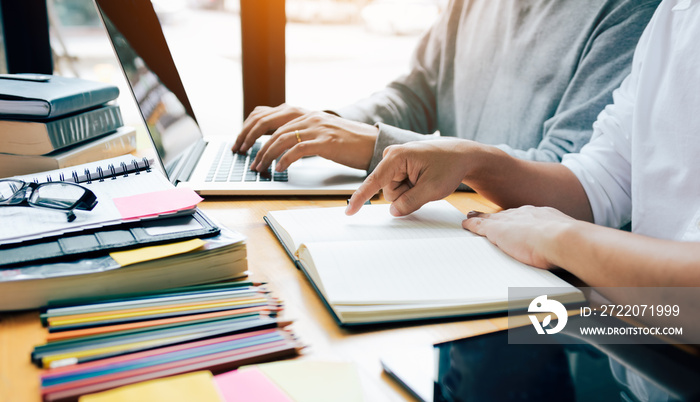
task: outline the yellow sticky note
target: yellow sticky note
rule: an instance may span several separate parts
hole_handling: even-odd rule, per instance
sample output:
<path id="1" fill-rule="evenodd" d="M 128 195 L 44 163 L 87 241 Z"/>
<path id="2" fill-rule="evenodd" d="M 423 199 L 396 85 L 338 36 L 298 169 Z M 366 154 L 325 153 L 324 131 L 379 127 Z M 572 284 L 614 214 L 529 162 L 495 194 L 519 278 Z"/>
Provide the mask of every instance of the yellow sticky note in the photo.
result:
<path id="1" fill-rule="evenodd" d="M 223 402 L 213 380 L 213 376 L 209 370 L 196 372 L 142 382 L 129 385 L 98 393 L 81 396 L 79 402 L 125 402 L 138 401 L 161 402 L 189 402 L 193 401 L 204 402 Z"/>
<path id="2" fill-rule="evenodd" d="M 110 253 L 110 255 L 121 267 L 137 263 L 156 259 L 189 252 L 194 250 L 206 244 L 203 240 L 196 238 L 186 241 L 166 244 Z"/>

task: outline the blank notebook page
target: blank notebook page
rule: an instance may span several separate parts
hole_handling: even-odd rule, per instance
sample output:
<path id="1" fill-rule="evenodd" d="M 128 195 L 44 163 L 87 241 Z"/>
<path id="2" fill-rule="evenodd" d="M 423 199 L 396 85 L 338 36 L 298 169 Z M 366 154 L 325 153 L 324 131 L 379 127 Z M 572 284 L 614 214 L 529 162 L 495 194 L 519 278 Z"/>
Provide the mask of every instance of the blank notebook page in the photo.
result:
<path id="1" fill-rule="evenodd" d="M 512 259 L 484 238 L 475 237 L 387 240 L 311 243 L 305 244 L 311 255 L 327 299 L 332 304 L 386 304 L 482 302 L 500 302 L 508 300 L 508 287 L 572 287 L 548 271 L 531 267 Z"/>
<path id="2" fill-rule="evenodd" d="M 461 222 L 467 217 L 445 200 L 425 204 L 420 210 L 405 217 L 393 217 L 389 212 L 390 204 L 381 204 L 365 206 L 354 216 L 345 216 L 345 207 L 279 211 L 270 212 L 270 216 L 289 233 L 294 242 L 294 250 L 298 249 L 301 243 L 365 240 L 404 239 L 457 237 L 472 237 L 476 236 L 461 228 Z"/>

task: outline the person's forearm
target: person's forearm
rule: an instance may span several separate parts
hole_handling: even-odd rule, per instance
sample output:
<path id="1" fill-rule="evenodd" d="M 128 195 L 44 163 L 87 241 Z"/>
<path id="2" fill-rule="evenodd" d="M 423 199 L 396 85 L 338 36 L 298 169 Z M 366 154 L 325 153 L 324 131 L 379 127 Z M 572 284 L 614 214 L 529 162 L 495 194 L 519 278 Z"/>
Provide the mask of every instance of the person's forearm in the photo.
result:
<path id="1" fill-rule="evenodd" d="M 588 221 L 593 219 L 588 199 L 583 188 L 575 175 L 567 168 L 557 163 L 550 163 L 527 161 L 515 158 L 495 147 L 466 141 L 463 146 L 465 176 L 463 182 L 474 190 L 505 209 L 528 205 L 553 207 L 577 219 Z"/>
<path id="2" fill-rule="evenodd" d="M 539 148 L 520 149 L 514 148 L 506 144 L 500 144 L 495 146 L 514 157 L 525 160 L 545 162 L 560 162 L 564 154 L 578 151 L 580 147 L 567 150 L 558 149 L 556 151 L 550 148 Z"/>
<path id="3" fill-rule="evenodd" d="M 657 239 L 579 221 L 573 221 L 561 230 L 552 232 L 551 236 L 546 240 L 545 253 L 552 265 L 561 267 L 572 273 L 591 286 L 650 286 L 663 287 L 686 286 L 700 286 L 700 242 L 680 242 Z"/>

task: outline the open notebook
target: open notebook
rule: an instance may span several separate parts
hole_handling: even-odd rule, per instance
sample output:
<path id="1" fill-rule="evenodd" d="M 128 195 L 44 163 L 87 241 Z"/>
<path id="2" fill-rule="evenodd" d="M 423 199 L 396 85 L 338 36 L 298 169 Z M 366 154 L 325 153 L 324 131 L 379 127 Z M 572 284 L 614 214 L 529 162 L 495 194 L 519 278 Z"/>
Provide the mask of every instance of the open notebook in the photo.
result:
<path id="1" fill-rule="evenodd" d="M 266 220 L 290 255 L 306 274 L 342 326 L 346 325 L 434 318 L 498 312 L 509 309 L 508 287 L 552 288 L 548 295 L 563 302 L 577 302 L 585 300 L 581 292 L 549 271 L 537 269 L 514 260 L 485 239 L 462 229 L 461 223 L 465 216 L 445 200 L 428 204 L 408 217 L 396 218 L 390 215 L 388 204 L 365 206 L 356 216 L 346 217 L 343 208 L 333 208 L 275 211 L 269 213 Z M 538 293 L 509 305 L 525 308 Z"/>

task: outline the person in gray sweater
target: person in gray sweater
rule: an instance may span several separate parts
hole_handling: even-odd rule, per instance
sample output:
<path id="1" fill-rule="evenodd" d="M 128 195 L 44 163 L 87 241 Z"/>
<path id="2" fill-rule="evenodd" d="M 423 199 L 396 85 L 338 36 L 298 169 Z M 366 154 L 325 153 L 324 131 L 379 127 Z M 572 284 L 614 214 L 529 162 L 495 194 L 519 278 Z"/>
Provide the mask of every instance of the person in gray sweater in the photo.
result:
<path id="1" fill-rule="evenodd" d="M 629 73 L 634 50 L 640 36 L 661 0 L 454 0 L 436 23 L 422 38 L 414 54 L 410 71 L 367 99 L 334 111 L 311 111 L 285 104 L 275 107 L 258 107 L 248 116 L 232 150 L 245 153 L 261 135 L 272 132 L 272 137 L 258 153 L 251 167 L 262 172 L 268 169 L 272 161 L 282 155 L 276 167 L 279 172 L 303 156 L 318 155 L 352 167 L 372 171 L 381 160 L 384 149 L 390 145 L 435 138 L 429 134 L 473 140 L 498 147 L 512 156 L 535 161 L 560 161 L 564 154 L 576 152 L 589 141 L 597 113 L 612 101 L 612 92 Z"/>

